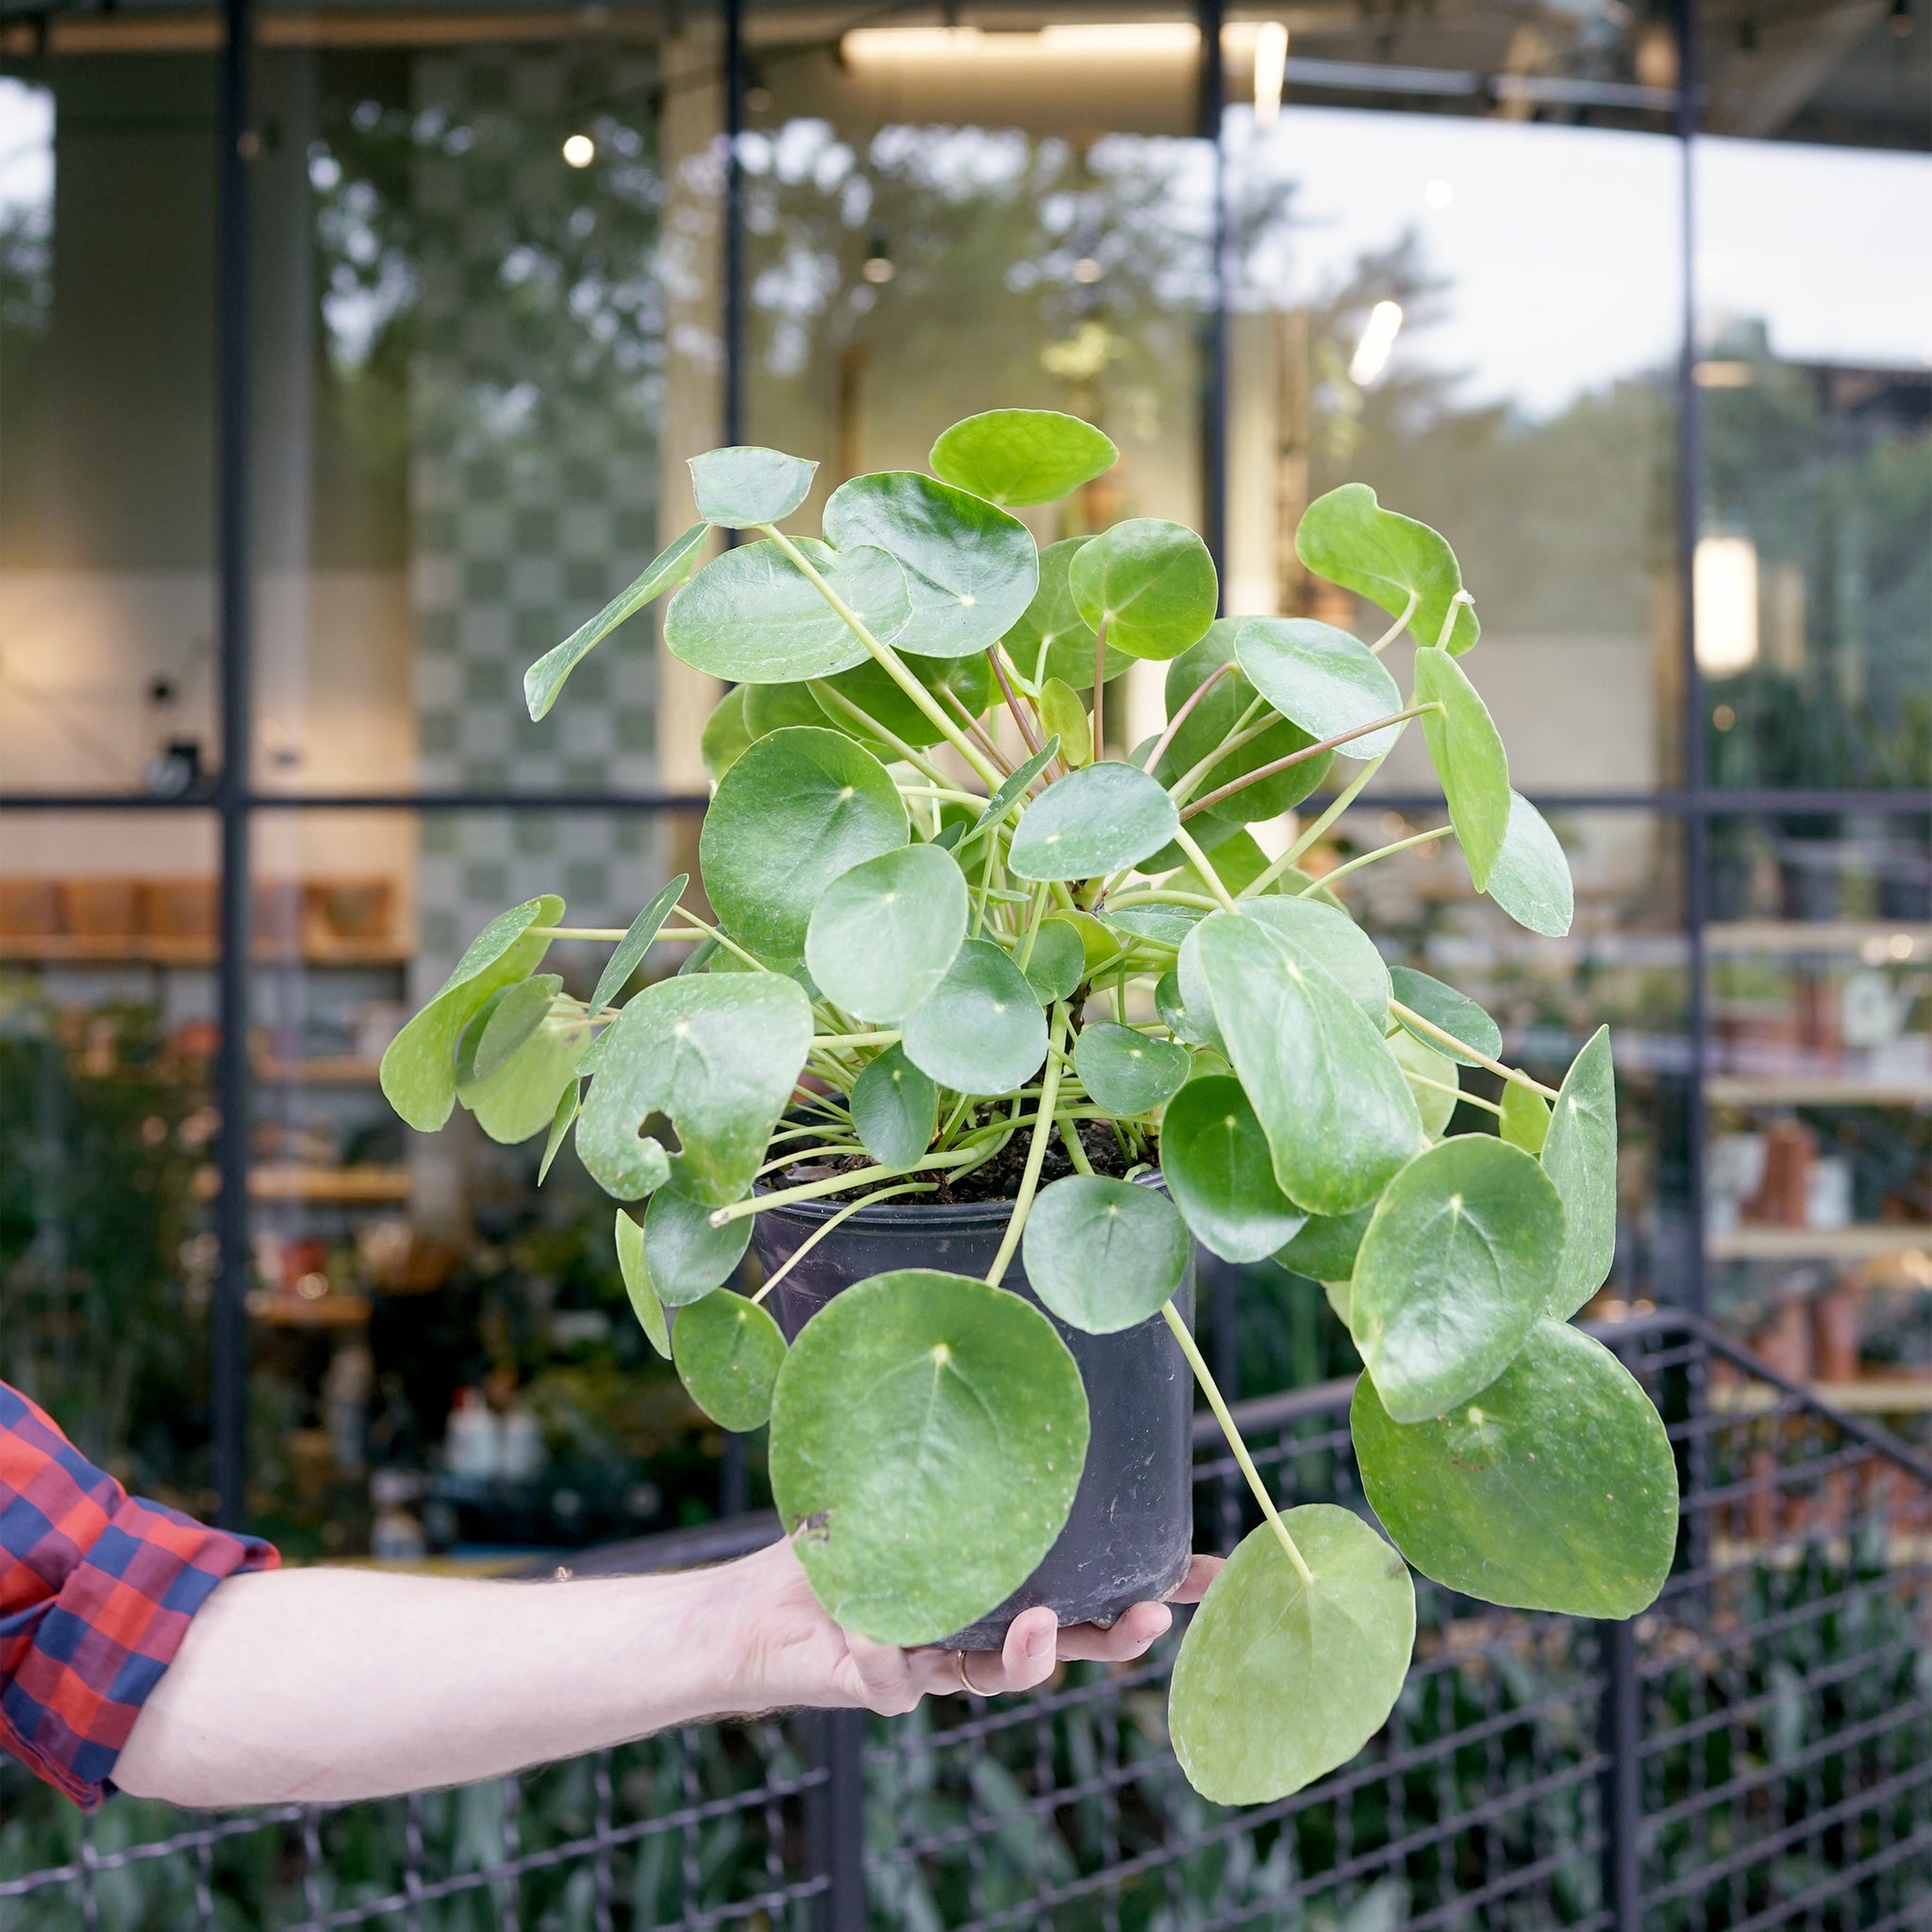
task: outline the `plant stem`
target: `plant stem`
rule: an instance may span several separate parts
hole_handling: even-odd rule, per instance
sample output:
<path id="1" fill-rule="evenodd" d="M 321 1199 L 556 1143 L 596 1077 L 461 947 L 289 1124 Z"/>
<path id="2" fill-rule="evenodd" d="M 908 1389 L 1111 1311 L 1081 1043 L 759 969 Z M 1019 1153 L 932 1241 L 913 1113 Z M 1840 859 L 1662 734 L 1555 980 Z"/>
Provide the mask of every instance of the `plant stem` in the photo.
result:
<path id="1" fill-rule="evenodd" d="M 1307 896 L 1329 886 L 1336 880 L 1373 862 L 1397 853 L 1453 834 L 1453 825 L 1445 824 L 1375 849 L 1338 866 L 1301 891 L 1296 896 Z"/>
<path id="2" fill-rule="evenodd" d="M 1076 1171 L 1084 1174 L 1091 1175 L 1094 1172 L 1079 1139 L 1076 1125 L 1065 1117 L 1058 1122 L 1061 1141 Z"/>
<path id="3" fill-rule="evenodd" d="M 1299 859 L 1352 804 L 1380 768 L 1386 758 L 1386 754 L 1363 764 L 1353 780 L 1309 825 L 1301 832 L 1286 852 L 1237 895 L 1243 899 L 1264 892 L 1280 877 L 1295 866 Z"/>
<path id="4" fill-rule="evenodd" d="M 991 787 L 997 787 L 999 776 L 893 650 L 875 638 L 864 622 L 834 590 L 792 541 L 771 524 L 760 527 L 816 589 L 873 657 Z"/>
<path id="5" fill-rule="evenodd" d="M 916 1191 L 930 1191 L 936 1184 L 912 1182 L 884 1189 L 842 1208 L 808 1235 L 751 1298 L 754 1304 L 759 1304 L 810 1251 L 844 1221 L 861 1209 L 888 1199 Z"/>
<path id="6" fill-rule="evenodd" d="M 1313 1586 L 1314 1576 L 1282 1520 L 1273 1499 L 1262 1482 L 1206 1361 L 1171 1299 L 1163 1305 L 1162 1313 L 1193 1373 L 1250 1488 L 1306 1589 Z"/>
<path id="7" fill-rule="evenodd" d="M 964 1165 L 977 1157 L 952 1153 L 926 1155 L 910 1163 L 896 1167 L 875 1166 L 758 1196 L 749 1197 L 713 1211 L 708 1218 L 710 1226 L 721 1227 L 766 1209 L 815 1198 L 876 1180 L 893 1180 L 919 1171 L 947 1169 Z"/>
<path id="8" fill-rule="evenodd" d="M 1459 591 L 1450 600 L 1437 641 L 1437 647 L 1446 650 L 1457 616 L 1461 608 L 1473 607 L 1474 599 L 1465 591 Z"/>
<path id="9" fill-rule="evenodd" d="M 870 1045 L 887 1045 L 895 1043 L 902 1038 L 899 1029 L 875 1029 L 836 1034 L 814 1034 L 812 1041 L 813 1046 L 824 1048 L 829 1046 L 847 1047 Z"/>
<path id="10" fill-rule="evenodd" d="M 1554 1101 L 1560 1097 L 1558 1091 L 1537 1081 L 1522 1070 L 1513 1068 L 1486 1055 L 1392 998 L 1390 1003 L 1390 1010 L 1406 1024 L 1427 1035 L 1451 1049 L 1453 1054 L 1466 1056 L 1505 1079 L 1525 1086 L 1545 1099 Z"/>
<path id="11" fill-rule="evenodd" d="M 944 786 L 944 773 L 825 680 L 809 680 L 808 686 L 822 708 L 832 705 L 889 747 L 896 757 L 909 764 L 935 786 Z"/>
<path id="12" fill-rule="evenodd" d="M 1424 702 L 1305 747 L 1247 773 L 1184 807 L 1183 817 L 1190 817 L 1277 773 L 1327 753 L 1352 741 L 1420 715 L 1425 711 L 1441 709 L 1438 702 Z"/>
<path id="13" fill-rule="evenodd" d="M 1104 666 L 1108 623 L 1104 619 L 1096 633 L 1091 718 L 1092 761 L 1104 760 L 1105 756 L 1104 717 Z M 1066 763 L 1063 756 L 1060 761 L 1064 767 Z"/>
<path id="14" fill-rule="evenodd" d="M 1004 757 L 957 694 L 942 682 L 939 691 L 959 715 L 967 731 L 993 761 L 1004 776 L 1010 776 L 1014 768 Z"/>
<path id="15" fill-rule="evenodd" d="M 988 802 L 986 796 L 940 784 L 916 785 L 900 784 L 898 789 L 903 796 L 928 798 L 943 803 L 953 803 L 983 810 Z"/>
<path id="16" fill-rule="evenodd" d="M 1238 913 L 1240 908 L 1214 870 L 1206 853 L 1184 828 L 1176 826 L 1175 840 L 1206 882 L 1217 906 L 1224 910 Z"/>
<path id="17" fill-rule="evenodd" d="M 1028 908 L 1024 938 L 1019 951 L 1015 956 L 1015 962 L 1024 974 L 1030 961 L 1040 928 L 1047 896 L 1047 887 L 1044 881 L 1035 888 Z"/>
<path id="18" fill-rule="evenodd" d="M 1057 1054 L 1049 1056 L 1042 1081 L 1040 1107 L 1019 1191 L 998 1251 L 985 1278 L 990 1285 L 998 1287 L 1020 1241 L 1041 1174 L 1061 1076 L 1061 1063 Z M 1066 1031 L 1067 1010 L 1063 1002 L 1055 1006 L 1050 1042 L 1059 1048 Z"/>
<path id="19" fill-rule="evenodd" d="M 1405 608 L 1392 625 L 1369 647 L 1373 653 L 1378 655 L 1402 633 L 1413 615 L 1419 603 L 1419 591 L 1411 591 Z"/>
<path id="20" fill-rule="evenodd" d="M 1143 772 L 1151 775 L 1190 714 L 1223 676 L 1238 673 L 1239 666 L 1231 660 L 1217 669 L 1194 690 L 1171 720 L 1156 742 L 1142 765 Z"/>
<path id="21" fill-rule="evenodd" d="M 1491 1112 L 1500 1118 L 1503 1110 L 1500 1106 L 1479 1095 L 1455 1086 L 1429 1078 L 1405 1066 L 1403 1070 L 1405 1078 L 1412 1084 L 1423 1086 L 1442 1093 L 1454 1095 L 1459 1101 Z"/>
<path id="22" fill-rule="evenodd" d="M 525 936 L 556 940 L 576 940 L 616 943 L 627 936 L 625 929 L 549 926 L 534 926 L 526 929 Z"/>
<path id="23" fill-rule="evenodd" d="M 1210 774 L 1213 769 L 1237 750 L 1274 728 L 1278 720 L 1270 720 L 1244 728 L 1239 724 L 1215 749 L 1167 788 L 1177 804 L 1183 804 L 1191 798 L 1195 788 Z"/>
<path id="24" fill-rule="evenodd" d="M 987 655 L 1003 693 L 1006 703 L 1030 756 L 1037 755 L 1042 742 L 1036 735 L 1020 702 L 1003 661 L 1003 654 L 997 645 L 989 646 Z"/>

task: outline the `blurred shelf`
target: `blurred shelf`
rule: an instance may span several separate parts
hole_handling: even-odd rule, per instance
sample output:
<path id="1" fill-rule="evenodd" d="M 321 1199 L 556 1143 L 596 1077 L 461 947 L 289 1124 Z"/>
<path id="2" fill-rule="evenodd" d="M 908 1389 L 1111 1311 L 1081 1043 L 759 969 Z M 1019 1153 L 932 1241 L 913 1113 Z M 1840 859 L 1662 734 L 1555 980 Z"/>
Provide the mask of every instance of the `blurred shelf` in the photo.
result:
<path id="1" fill-rule="evenodd" d="M 1706 1097 L 1715 1103 L 1747 1106 L 1859 1105 L 1904 1107 L 1932 1106 L 1932 1081 L 1922 1077 L 1882 1078 L 1800 1074 L 1788 1075 L 1716 1074 L 1707 1077 Z"/>
<path id="2" fill-rule="evenodd" d="M 257 1201 L 302 1201 L 350 1205 L 408 1202 L 411 1193 L 411 1179 L 408 1169 L 369 1165 L 340 1168 L 322 1168 L 285 1163 L 273 1163 L 256 1167 L 250 1176 L 250 1196 Z M 212 1169 L 204 1169 L 196 1175 L 195 1191 L 201 1199 L 211 1199 L 219 1191 L 218 1177 Z"/>
<path id="3" fill-rule="evenodd" d="M 1854 1542 L 1841 1533 L 1823 1536 L 1804 1532 L 1769 1540 L 1718 1536 L 1712 1537 L 1709 1560 L 1716 1570 L 1767 1566 L 1775 1569 L 1795 1569 L 1819 1553 L 1835 1565 L 1847 1565 L 1854 1559 Z M 1932 1533 L 1921 1531 L 1890 1533 L 1884 1542 L 1884 1563 L 1889 1570 L 1918 1571 L 1932 1563 Z M 1858 1539 L 1857 1551 L 1861 1557 L 1866 1548 L 1864 1538 Z"/>
<path id="4" fill-rule="evenodd" d="M 1714 1259 L 1797 1260 L 1810 1258 L 1868 1260 L 1932 1249 L 1932 1224 L 1877 1224 L 1818 1229 L 1767 1225 L 1745 1225 L 1707 1238 L 1707 1253 Z"/>
<path id="5" fill-rule="evenodd" d="M 1749 920 L 1708 924 L 1704 929 L 1704 942 L 1707 952 L 1745 953 L 1863 953 L 1868 944 L 1888 949 L 1885 963 L 1903 964 L 1914 958 L 1932 956 L 1932 924 L 1912 922 L 1863 921 L 1804 922 L 1778 920 Z M 1909 941 L 1910 950 L 1900 957 L 1889 952 L 1894 941 Z"/>
<path id="6" fill-rule="evenodd" d="M 209 939 L 172 939 L 134 936 L 54 935 L 28 937 L 0 935 L 0 962 L 15 963 L 212 967 L 218 958 L 218 946 Z M 258 942 L 254 952 L 257 963 L 361 966 L 408 964 L 414 951 L 392 939 L 309 939 L 298 945 Z"/>
<path id="7" fill-rule="evenodd" d="M 1932 1377 L 1874 1377 L 1848 1382 L 1824 1382 L 1808 1384 L 1809 1393 L 1819 1401 L 1844 1412 L 1873 1415 L 1899 1415 L 1932 1412 Z M 1787 1399 L 1784 1391 L 1766 1383 L 1712 1386 L 1708 1395 L 1712 1408 L 1721 1412 L 1748 1414 L 1769 1411 Z"/>
<path id="8" fill-rule="evenodd" d="M 328 1294 L 312 1299 L 256 1290 L 246 1296 L 246 1307 L 250 1318 L 266 1325 L 306 1329 L 325 1329 L 363 1325 L 368 1321 L 372 1307 L 368 1297 L 358 1294 Z"/>
<path id="9" fill-rule="evenodd" d="M 319 1056 L 291 1059 L 271 1059 L 258 1062 L 255 1070 L 257 1080 L 268 1084 L 297 1085 L 373 1085 L 378 1083 L 380 1061 L 358 1058 Z"/>

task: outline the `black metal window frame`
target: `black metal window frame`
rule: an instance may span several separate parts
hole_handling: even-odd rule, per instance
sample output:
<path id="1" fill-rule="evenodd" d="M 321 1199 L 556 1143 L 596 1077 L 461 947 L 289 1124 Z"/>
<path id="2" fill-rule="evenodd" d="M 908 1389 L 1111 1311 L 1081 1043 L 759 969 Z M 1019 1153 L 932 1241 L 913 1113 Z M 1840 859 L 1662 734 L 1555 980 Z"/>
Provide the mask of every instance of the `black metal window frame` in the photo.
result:
<path id="1" fill-rule="evenodd" d="M 0 794 L 0 811 L 184 810 L 212 814 L 219 825 L 219 954 L 215 1000 L 221 1028 L 213 1096 L 220 1119 L 212 1220 L 220 1255 L 210 1307 L 211 1475 L 223 1524 L 244 1528 L 250 1247 L 249 1150 L 254 1077 L 247 1048 L 251 988 L 251 858 L 257 815 L 321 808 L 447 812 L 582 809 L 646 815 L 702 811 L 704 795 L 659 790 L 335 792 L 258 791 L 253 781 L 254 566 L 249 511 L 253 418 L 250 338 L 251 72 L 257 50 L 258 0 L 224 0 L 218 101 L 216 652 L 220 766 L 208 789 L 175 800 L 95 792 Z M 1707 857 L 1711 821 L 1772 811 L 1932 815 L 1932 790 L 1717 790 L 1708 784 L 1704 749 L 1705 695 L 1697 658 L 1690 558 L 1698 538 L 1702 471 L 1696 337 L 1693 178 L 1696 154 L 1698 0 L 1677 0 L 1674 9 L 1680 77 L 1671 131 L 1680 152 L 1679 268 L 1683 293 L 1675 387 L 1681 784 L 1654 791 L 1535 794 L 1541 809 L 1652 813 L 1682 824 L 1685 857 L 1682 913 L 1690 1071 L 1686 1086 L 1685 1151 L 1688 1238 L 1678 1302 L 1696 1315 L 1707 1307 L 1703 1225 L 1705 1133 Z M 1214 305 L 1204 325 L 1200 396 L 1203 530 L 1218 564 L 1224 558 L 1232 281 L 1220 42 L 1224 0 L 1194 0 L 1200 36 L 1199 129 L 1217 153 Z M 745 99 L 744 0 L 722 0 L 726 158 L 721 332 L 724 351 L 718 419 L 727 443 L 743 436 L 746 333 L 741 173 L 737 154 Z M 1441 803 L 1389 796 L 1390 807 Z M 1215 1325 L 1231 1343 L 1235 1324 L 1224 1319 Z"/>

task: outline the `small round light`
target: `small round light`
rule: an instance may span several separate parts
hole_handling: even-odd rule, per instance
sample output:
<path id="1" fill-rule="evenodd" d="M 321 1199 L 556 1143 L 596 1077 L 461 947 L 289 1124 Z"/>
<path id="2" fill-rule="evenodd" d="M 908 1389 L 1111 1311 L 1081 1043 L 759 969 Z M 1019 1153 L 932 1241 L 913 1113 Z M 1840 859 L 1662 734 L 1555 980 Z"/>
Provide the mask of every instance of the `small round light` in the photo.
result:
<path id="1" fill-rule="evenodd" d="M 874 285 L 884 285 L 892 279 L 896 272 L 895 267 L 889 258 L 882 256 L 872 256 L 864 262 L 861 272 L 865 280 Z"/>
<path id="2" fill-rule="evenodd" d="M 296 1292 L 301 1299 L 311 1301 L 318 1301 L 327 1296 L 330 1291 L 330 1285 L 326 1275 L 319 1272 L 310 1272 L 300 1276 L 296 1284 Z"/>
<path id="3" fill-rule="evenodd" d="M 1915 949 L 1915 943 L 1912 934 L 1899 933 L 1892 936 L 1887 949 L 1891 958 L 1902 961 L 1911 959 Z"/>
<path id="4" fill-rule="evenodd" d="M 594 142 L 587 134 L 571 134 L 562 143 L 561 154 L 566 164 L 575 169 L 588 168 L 595 158 L 596 149 Z"/>
<path id="5" fill-rule="evenodd" d="M 1736 713 L 1732 707 L 1727 704 L 1719 704 L 1712 712 L 1712 722 L 1718 732 L 1727 732 L 1734 728 L 1736 722 Z"/>
<path id="6" fill-rule="evenodd" d="M 1072 275 L 1077 283 L 1091 284 L 1102 278 L 1103 271 L 1101 263 L 1092 258 L 1082 258 L 1074 263 Z"/>

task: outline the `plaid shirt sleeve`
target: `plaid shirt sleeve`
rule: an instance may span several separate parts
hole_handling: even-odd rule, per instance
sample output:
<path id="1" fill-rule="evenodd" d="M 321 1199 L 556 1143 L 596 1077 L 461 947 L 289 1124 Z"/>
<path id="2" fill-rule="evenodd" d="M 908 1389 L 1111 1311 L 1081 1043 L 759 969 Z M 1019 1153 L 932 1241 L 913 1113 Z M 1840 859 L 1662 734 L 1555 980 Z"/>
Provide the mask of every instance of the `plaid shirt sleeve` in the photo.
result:
<path id="1" fill-rule="evenodd" d="M 112 1769 L 144 1702 L 179 1649 L 192 1617 L 222 1579 L 239 1571 L 274 1568 L 279 1559 L 268 1543 L 214 1530 L 167 1507 L 128 1496 L 115 1479 L 88 1462 L 34 1403 L 0 1382 L 0 1746 L 84 1807 L 97 1807 L 112 1792 Z"/>

